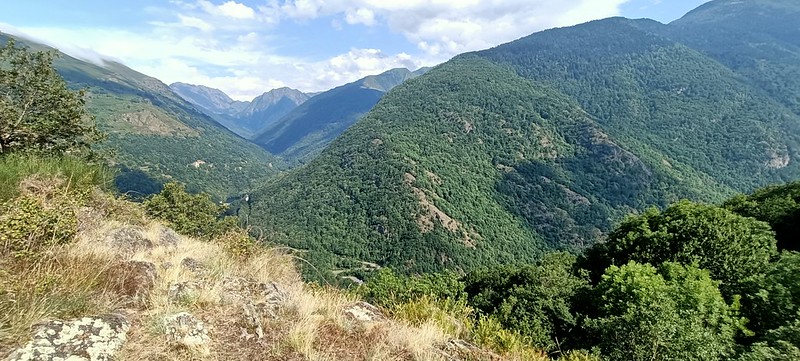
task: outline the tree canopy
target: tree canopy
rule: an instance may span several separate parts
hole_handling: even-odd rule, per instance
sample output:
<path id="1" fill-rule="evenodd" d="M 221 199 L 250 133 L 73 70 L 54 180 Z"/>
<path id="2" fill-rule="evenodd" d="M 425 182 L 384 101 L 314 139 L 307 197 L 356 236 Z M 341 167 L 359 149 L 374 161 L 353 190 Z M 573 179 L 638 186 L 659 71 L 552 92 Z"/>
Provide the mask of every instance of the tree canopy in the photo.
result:
<path id="1" fill-rule="evenodd" d="M 34 51 L 19 46 L 11 39 L 4 48 L 0 48 L 0 155 L 13 152 L 30 151 L 56 155 L 70 154 L 91 155 L 91 145 L 102 138 L 85 106 L 85 95 L 83 91 L 73 91 L 68 88 L 65 82 L 52 66 L 54 52 Z"/>
<path id="2" fill-rule="evenodd" d="M 597 244 L 588 253 L 589 268 L 597 275 L 611 265 L 621 266 L 631 261 L 656 265 L 669 261 L 696 266 L 709 270 L 712 278 L 722 282 L 722 290 L 728 297 L 739 291 L 744 281 L 751 277 L 765 272 L 771 258 L 777 254 L 774 235 L 768 224 L 751 218 L 741 216 L 716 206 L 683 201 L 673 205 L 662 211 L 652 208 L 642 214 L 629 217 L 610 233 L 606 242 Z"/>

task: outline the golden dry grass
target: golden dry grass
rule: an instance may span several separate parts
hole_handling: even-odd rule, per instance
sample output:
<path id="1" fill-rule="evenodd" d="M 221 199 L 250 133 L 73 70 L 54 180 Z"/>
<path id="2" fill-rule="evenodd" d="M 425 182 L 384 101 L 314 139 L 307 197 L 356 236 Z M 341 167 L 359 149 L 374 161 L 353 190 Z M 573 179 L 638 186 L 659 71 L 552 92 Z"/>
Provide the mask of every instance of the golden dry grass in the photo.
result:
<path id="1" fill-rule="evenodd" d="M 365 323 L 351 319 L 345 313 L 345 309 L 359 301 L 355 295 L 334 289 L 310 286 L 303 283 L 291 255 L 276 249 L 261 249 L 246 257 L 230 253 L 224 244 L 184 237 L 176 244 L 162 241 L 165 226 L 145 217 L 137 205 L 97 192 L 89 195 L 88 206 L 80 209 L 79 233 L 73 243 L 48 250 L 45 255 L 30 265 L 0 258 L 0 357 L 24 343 L 36 323 L 47 319 L 80 317 L 112 312 L 124 314 L 131 325 L 127 340 L 118 357 L 122 360 L 381 360 L 446 360 L 440 348 L 451 339 L 466 335 L 465 315 L 455 314 L 426 300 L 411 305 L 397 318 Z M 260 315 L 263 334 L 259 338 L 243 316 L 245 303 L 262 301 L 261 296 L 231 297 L 224 285 L 232 279 L 246 279 L 253 283 L 279 284 L 286 298 L 276 318 Z M 203 321 L 211 339 L 206 353 L 175 347 L 167 343 L 162 322 L 165 316 L 186 310 Z M 128 261 L 141 261 L 155 264 L 158 275 L 145 305 L 131 305 L 120 292 L 118 278 L 126 276 L 118 265 Z M 131 254 L 122 252 L 105 240 L 109 232 L 133 225 L 139 226 L 154 247 Z M 181 283 L 202 285 L 181 299 L 170 298 L 170 286 Z M 510 352 L 504 359 L 521 360 L 533 354 Z M 188 258 L 203 266 L 195 271 L 181 265 Z M 29 182 L 26 189 L 50 189 L 41 184 Z M 496 359 L 476 357 L 471 359 Z"/>

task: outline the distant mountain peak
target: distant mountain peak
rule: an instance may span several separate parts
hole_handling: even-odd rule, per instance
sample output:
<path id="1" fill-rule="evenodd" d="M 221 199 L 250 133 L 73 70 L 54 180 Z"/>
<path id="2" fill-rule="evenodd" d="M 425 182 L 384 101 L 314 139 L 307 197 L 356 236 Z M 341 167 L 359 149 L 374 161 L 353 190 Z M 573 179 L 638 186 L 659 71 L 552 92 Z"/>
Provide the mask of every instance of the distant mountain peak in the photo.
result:
<path id="1" fill-rule="evenodd" d="M 206 110 L 216 113 L 225 113 L 235 101 L 221 90 L 201 85 L 196 85 L 178 82 L 169 85 L 170 89 L 182 98 L 187 101 Z"/>

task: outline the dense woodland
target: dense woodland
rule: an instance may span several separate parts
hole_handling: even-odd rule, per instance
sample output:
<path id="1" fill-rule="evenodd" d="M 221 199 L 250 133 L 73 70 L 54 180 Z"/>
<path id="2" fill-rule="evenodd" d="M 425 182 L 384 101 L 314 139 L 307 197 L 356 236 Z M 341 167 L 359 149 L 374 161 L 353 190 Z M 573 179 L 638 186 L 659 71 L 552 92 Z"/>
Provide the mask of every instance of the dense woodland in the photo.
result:
<path id="1" fill-rule="evenodd" d="M 628 217 L 612 230 L 606 240 L 595 245 L 579 256 L 566 253 L 551 253 L 534 263 L 524 265 L 487 267 L 459 276 L 453 273 L 400 276 L 386 269 L 377 272 L 360 292 L 373 301 L 390 309 L 402 309 L 404 304 L 420 297 L 431 297 L 443 302 L 455 299 L 478 311 L 474 317 L 490 319 L 515 333 L 526 341 L 555 355 L 574 349 L 591 350 L 609 360 L 794 360 L 800 357 L 800 279 L 800 255 L 795 251 L 800 210 L 800 182 L 768 187 L 748 196 L 737 196 L 719 206 L 684 201 L 672 205 L 661 211 L 655 208 Z"/>
<path id="2" fill-rule="evenodd" d="M 725 64 L 720 55 L 687 39 L 687 34 L 704 29 L 691 19 L 710 19 L 723 24 L 708 42 L 727 34 L 728 41 L 740 41 L 738 57 L 762 58 L 762 47 L 724 31 L 740 21 L 770 23 L 763 32 L 797 32 L 787 17 L 771 17 L 773 1 L 754 5 L 771 9 L 743 19 L 740 13 L 722 17 L 731 2 L 717 0 L 669 26 L 652 21 L 615 18 L 541 32 L 485 51 L 462 55 L 392 90 L 375 108 L 304 167 L 279 176 L 254 193 L 247 220 L 257 233 L 306 251 L 306 256 L 318 269 L 352 270 L 359 274 L 361 262 L 374 262 L 407 273 L 453 270 L 467 272 L 481 266 L 532 261 L 548 250 L 581 251 L 605 236 L 624 216 L 655 206 L 662 209 L 682 199 L 719 203 L 734 195 L 767 185 L 795 180 L 800 176 L 800 116 L 790 106 L 792 94 L 777 97 L 762 86 L 763 79 Z M 793 49 L 786 41 L 778 43 L 789 54 Z M 758 26 L 751 26 L 748 31 L 760 37 Z M 783 79 L 790 87 L 798 79 Z"/>

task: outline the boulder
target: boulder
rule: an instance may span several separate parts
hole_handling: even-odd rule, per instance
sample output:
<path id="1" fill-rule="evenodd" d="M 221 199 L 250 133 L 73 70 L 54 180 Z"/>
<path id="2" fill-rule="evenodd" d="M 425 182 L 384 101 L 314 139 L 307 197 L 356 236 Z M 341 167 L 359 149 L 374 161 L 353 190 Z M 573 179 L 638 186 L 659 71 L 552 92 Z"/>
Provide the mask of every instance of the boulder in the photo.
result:
<path id="1" fill-rule="evenodd" d="M 114 356 L 121 348 L 126 340 L 129 324 L 122 315 L 108 314 L 92 317 L 87 317 L 66 321 L 51 321 L 40 324 L 31 341 L 23 347 L 13 352 L 6 360 L 13 361 L 25 361 L 29 360 L 56 361 L 66 360 L 71 361 L 100 361 L 113 360 Z"/>
<path id="2" fill-rule="evenodd" d="M 179 244 L 181 240 L 181 236 L 176 232 L 170 228 L 161 228 L 160 235 L 160 244 L 164 246 L 169 247 L 175 248 Z"/>
<path id="3" fill-rule="evenodd" d="M 126 256 L 129 256 L 139 251 L 145 250 L 149 250 L 153 248 L 153 243 L 144 236 L 144 231 L 141 227 L 131 226 L 122 226 L 124 227 L 117 228 L 107 233 L 105 239 L 108 244 L 112 246 L 122 254 Z"/>
<path id="4" fill-rule="evenodd" d="M 155 264 L 141 261 L 127 261 L 116 267 L 111 270 L 117 279 L 118 291 L 122 294 L 129 297 L 134 305 L 139 306 L 143 306 L 147 304 L 151 292 L 155 286 L 158 275 Z"/>
<path id="5" fill-rule="evenodd" d="M 385 320 L 386 318 L 380 310 L 375 306 L 362 301 L 346 307 L 343 311 L 346 317 L 359 322 L 375 322 Z"/>
<path id="6" fill-rule="evenodd" d="M 183 312 L 168 316 L 163 319 L 163 324 L 168 342 L 173 346 L 182 347 L 205 354 L 209 353 L 208 345 L 211 341 L 203 322 L 198 319 L 191 314 L 186 312 Z"/>

